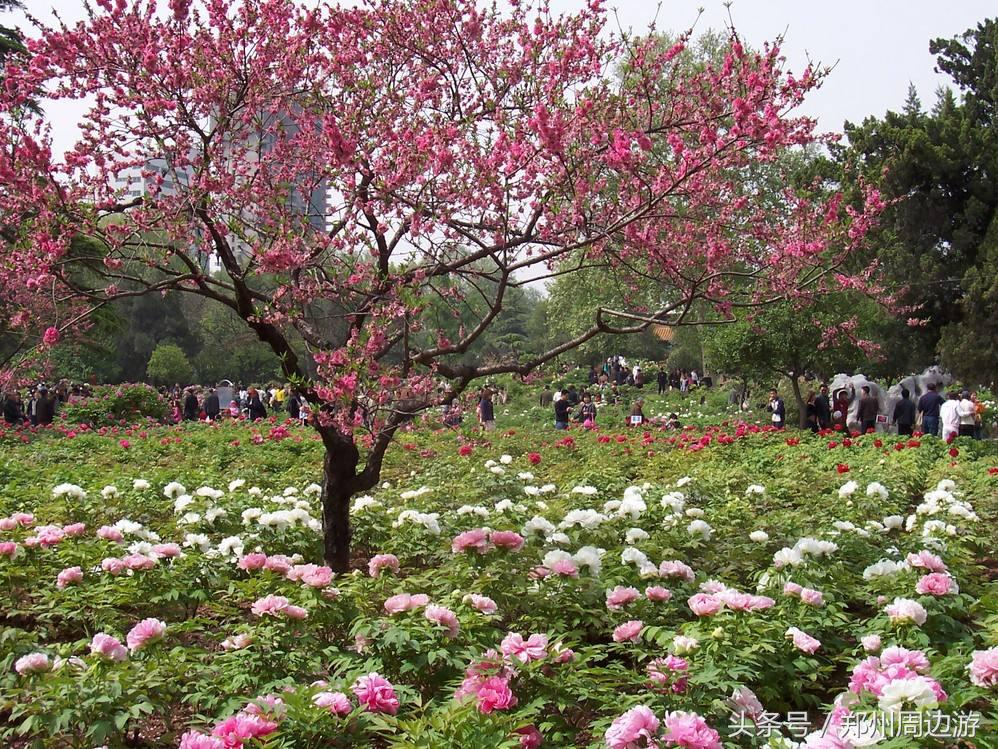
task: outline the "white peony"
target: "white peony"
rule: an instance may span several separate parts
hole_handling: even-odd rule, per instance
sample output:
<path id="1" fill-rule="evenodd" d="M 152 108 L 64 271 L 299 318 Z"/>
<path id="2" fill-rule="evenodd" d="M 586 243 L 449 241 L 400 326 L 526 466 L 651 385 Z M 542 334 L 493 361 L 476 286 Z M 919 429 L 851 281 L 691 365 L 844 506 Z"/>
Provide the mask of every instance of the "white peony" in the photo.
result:
<path id="1" fill-rule="evenodd" d="M 757 530 L 750 533 L 749 536 L 750 540 L 757 543 L 763 543 L 769 540 L 768 533 L 761 530 Z"/>
<path id="2" fill-rule="evenodd" d="M 180 496 L 186 494 L 186 488 L 178 482 L 172 481 L 165 486 L 163 490 L 164 496 L 171 499 L 175 499 Z"/>

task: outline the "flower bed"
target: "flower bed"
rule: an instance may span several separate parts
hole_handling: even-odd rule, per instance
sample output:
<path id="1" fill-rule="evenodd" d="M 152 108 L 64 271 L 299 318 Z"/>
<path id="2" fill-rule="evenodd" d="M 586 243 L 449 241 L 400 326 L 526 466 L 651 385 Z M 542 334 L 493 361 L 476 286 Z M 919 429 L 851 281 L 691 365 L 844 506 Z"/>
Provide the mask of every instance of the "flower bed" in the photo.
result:
<path id="1" fill-rule="evenodd" d="M 994 551 L 996 456 L 989 444 L 885 437 L 795 436 L 736 426 L 684 432 L 561 433 L 461 434 L 421 429 L 404 434 L 378 491 L 353 501 L 355 572 L 337 577 L 321 565 L 317 473 L 320 450 L 309 431 L 238 424 L 133 430 L 126 436 L 113 430 L 13 446 L 0 478 L 0 584 L 9 596 L 0 648 L 3 742 L 169 746 L 513 747 L 782 746 L 775 738 L 846 748 L 862 710 L 981 712 L 980 737 L 995 711 L 997 598 L 978 562 Z M 909 746 L 940 746 L 936 739 L 895 739 Z"/>

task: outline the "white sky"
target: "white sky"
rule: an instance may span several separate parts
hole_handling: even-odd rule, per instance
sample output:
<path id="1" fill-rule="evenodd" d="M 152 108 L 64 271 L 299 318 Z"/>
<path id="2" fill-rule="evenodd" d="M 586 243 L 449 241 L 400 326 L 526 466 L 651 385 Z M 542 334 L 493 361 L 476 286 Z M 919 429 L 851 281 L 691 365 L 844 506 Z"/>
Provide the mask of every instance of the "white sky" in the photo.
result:
<path id="1" fill-rule="evenodd" d="M 981 0 L 841 0 L 833 3 L 802 0 L 733 0 L 730 11 L 738 32 L 753 47 L 784 33 L 784 48 L 791 70 L 802 70 L 808 59 L 836 67 L 821 89 L 811 94 L 802 111 L 818 118 L 822 131 L 841 131 L 844 120 L 858 122 L 868 115 L 881 115 L 888 109 L 898 109 L 904 101 L 909 82 L 914 83 L 926 107 L 933 103 L 937 87 L 949 79 L 934 72 L 934 59 L 927 50 L 930 38 L 955 36 L 997 11 L 994 3 Z M 729 14 L 722 0 L 645 0 L 609 0 L 607 7 L 616 10 L 621 25 L 637 32 L 645 29 L 656 15 L 658 29 L 680 32 L 695 22 L 699 7 L 704 9 L 696 30 L 725 27 Z M 48 106 L 50 119 L 55 123 L 55 152 L 66 151 L 76 139 L 76 124 L 84 110 L 84 103 L 77 101 Z M 30 13 L 47 21 L 51 9 L 57 10 L 66 22 L 82 18 L 82 0 L 25 0 Z M 555 12 L 570 12 L 584 6 L 586 0 L 551 0 Z"/>

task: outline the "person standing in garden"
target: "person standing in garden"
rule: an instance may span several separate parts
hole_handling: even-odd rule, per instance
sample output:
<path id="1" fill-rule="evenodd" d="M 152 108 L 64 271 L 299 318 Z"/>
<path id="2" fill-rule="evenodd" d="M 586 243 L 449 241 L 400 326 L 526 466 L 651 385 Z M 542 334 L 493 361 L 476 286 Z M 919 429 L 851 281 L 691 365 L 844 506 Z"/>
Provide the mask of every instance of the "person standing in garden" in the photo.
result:
<path id="1" fill-rule="evenodd" d="M 819 393 L 816 397 L 814 403 L 817 416 L 817 422 L 820 429 L 827 429 L 831 427 L 831 406 L 829 398 L 829 390 L 827 384 L 822 384 Z"/>
<path id="2" fill-rule="evenodd" d="M 876 430 L 876 421 L 879 414 L 879 400 L 871 394 L 871 389 L 868 385 L 864 385 L 861 389 L 862 394 L 859 405 L 858 411 L 858 415 L 861 425 L 861 432 L 865 434 Z"/>
<path id="3" fill-rule="evenodd" d="M 817 404 L 817 397 L 814 391 L 808 391 L 806 398 L 806 425 L 809 430 L 815 433 L 819 432 L 819 418 Z"/>
<path id="4" fill-rule="evenodd" d="M 569 425 L 569 418 L 570 404 L 567 394 L 562 393 L 558 399 L 554 401 L 555 425 L 555 429 L 560 430 L 568 429 Z"/>
<path id="5" fill-rule="evenodd" d="M 767 410 L 771 412 L 771 419 L 774 427 L 778 429 L 783 429 L 785 425 L 785 405 L 783 399 L 780 397 L 775 387 L 770 390 L 770 401 Z"/>
<path id="6" fill-rule="evenodd" d="M 249 419 L 253 421 L 260 419 L 266 418 L 267 414 L 266 408 L 262 401 L 259 393 L 255 387 L 249 387 L 247 394 L 247 406 Z"/>
<path id="7" fill-rule="evenodd" d="M 663 395 L 668 384 L 668 378 L 663 368 L 660 366 L 658 370 L 656 378 L 658 389 L 658 395 Z"/>
<path id="8" fill-rule="evenodd" d="M 210 388 L 208 396 L 205 399 L 203 407 L 207 419 L 214 421 L 218 419 L 221 408 L 218 396 L 214 388 Z"/>
<path id="9" fill-rule="evenodd" d="M 5 421 L 8 425 L 15 426 L 21 424 L 23 418 L 20 395 L 16 390 L 10 392 L 4 400 L 3 409 L 3 416 Z"/>
<path id="10" fill-rule="evenodd" d="M 495 424 L 494 407 L 492 399 L 492 394 L 490 388 L 483 388 L 478 405 L 478 417 L 480 425 L 484 431 L 491 431 L 495 429 Z"/>
<path id="11" fill-rule="evenodd" d="M 960 397 L 958 393 L 954 391 L 949 393 L 947 398 L 940 407 L 939 415 L 942 439 L 949 442 L 959 435 L 960 421 Z"/>
<path id="12" fill-rule="evenodd" d="M 920 397 L 917 407 L 918 412 L 922 414 L 923 424 L 923 434 L 939 436 L 940 416 L 941 407 L 944 402 L 943 398 L 937 391 L 937 385 L 934 383 L 929 383 L 927 392 Z"/>
<path id="13" fill-rule="evenodd" d="M 967 390 L 963 390 L 960 398 L 958 410 L 959 420 L 958 432 L 959 436 L 974 437 L 977 414 L 977 405 L 971 398 L 971 393 Z"/>
<path id="14" fill-rule="evenodd" d="M 632 406 L 628 419 L 628 426 L 639 426 L 646 421 L 646 417 L 643 412 L 643 408 L 644 400 L 638 399 Z"/>
<path id="15" fill-rule="evenodd" d="M 597 411 L 596 405 L 593 402 L 590 394 L 587 392 L 583 394 L 583 401 L 579 408 L 578 415 L 578 419 L 586 428 L 594 426 L 596 421 Z"/>
<path id="16" fill-rule="evenodd" d="M 901 392 L 901 399 L 895 406 L 893 417 L 894 422 L 897 426 L 897 431 L 898 435 L 912 435 L 916 416 L 916 408 L 915 403 L 910 400 L 910 391 L 904 387 Z"/>
<path id="17" fill-rule="evenodd" d="M 183 404 L 183 416 L 184 420 L 189 421 L 197 420 L 199 412 L 199 405 L 197 397 L 193 390 L 189 388 L 186 392 Z"/>
<path id="18" fill-rule="evenodd" d="M 56 409 L 56 399 L 49 395 L 48 389 L 45 385 L 41 385 L 38 390 L 39 394 L 35 406 L 35 411 L 38 425 L 50 425 L 53 421 Z"/>

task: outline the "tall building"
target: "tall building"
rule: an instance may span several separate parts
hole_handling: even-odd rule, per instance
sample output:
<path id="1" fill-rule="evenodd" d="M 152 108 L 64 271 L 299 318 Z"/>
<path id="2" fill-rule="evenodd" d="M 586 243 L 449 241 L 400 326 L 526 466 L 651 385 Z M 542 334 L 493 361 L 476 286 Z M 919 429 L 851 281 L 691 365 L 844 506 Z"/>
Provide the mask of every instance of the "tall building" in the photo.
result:
<path id="1" fill-rule="evenodd" d="M 189 186 L 190 173 L 187 167 L 178 169 L 172 168 L 164 157 L 150 158 L 143 166 L 128 167 L 118 172 L 115 179 L 115 189 L 123 191 L 126 198 L 144 197 L 156 191 L 165 196 L 173 197 Z"/>

